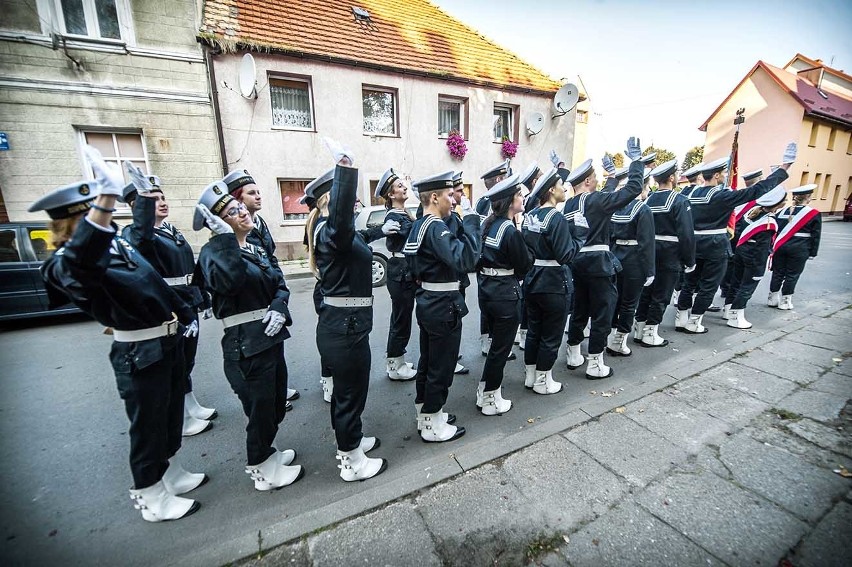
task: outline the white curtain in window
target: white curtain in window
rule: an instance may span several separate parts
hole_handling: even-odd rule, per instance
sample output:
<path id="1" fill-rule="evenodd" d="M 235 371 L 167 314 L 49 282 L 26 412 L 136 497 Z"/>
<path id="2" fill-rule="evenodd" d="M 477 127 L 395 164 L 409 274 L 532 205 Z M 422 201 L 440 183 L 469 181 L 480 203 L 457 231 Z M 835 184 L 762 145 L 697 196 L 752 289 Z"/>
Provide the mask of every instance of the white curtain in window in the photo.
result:
<path id="1" fill-rule="evenodd" d="M 290 85 L 286 86 L 270 84 L 270 91 L 272 106 L 273 125 L 285 127 L 312 128 L 312 118 L 310 106 L 310 99 L 307 84 L 302 88 Z"/>
<path id="2" fill-rule="evenodd" d="M 438 131 L 439 135 L 447 135 L 454 130 L 461 132 L 461 114 L 460 110 L 461 104 L 458 102 L 439 100 L 438 117 Z"/>

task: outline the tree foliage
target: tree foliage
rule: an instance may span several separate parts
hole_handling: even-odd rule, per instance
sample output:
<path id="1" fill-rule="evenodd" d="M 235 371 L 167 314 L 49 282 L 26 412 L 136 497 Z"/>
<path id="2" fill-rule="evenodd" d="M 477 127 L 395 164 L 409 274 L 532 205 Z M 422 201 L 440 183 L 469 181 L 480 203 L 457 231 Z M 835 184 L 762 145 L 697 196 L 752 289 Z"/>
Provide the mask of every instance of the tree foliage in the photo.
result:
<path id="1" fill-rule="evenodd" d="M 673 159 L 676 159 L 676 155 L 672 152 L 664 148 L 658 148 L 651 145 L 643 151 L 642 155 L 645 156 L 653 152 L 657 154 L 654 161 L 657 165 L 662 164 Z"/>
<path id="2" fill-rule="evenodd" d="M 702 162 L 703 160 L 704 146 L 695 146 L 686 153 L 684 160 L 681 167 L 681 171 L 684 171 Z"/>
<path id="3" fill-rule="evenodd" d="M 614 154 L 606 151 L 605 155 L 609 156 L 613 161 L 614 165 L 618 168 L 624 167 L 624 156 L 621 152 Z"/>

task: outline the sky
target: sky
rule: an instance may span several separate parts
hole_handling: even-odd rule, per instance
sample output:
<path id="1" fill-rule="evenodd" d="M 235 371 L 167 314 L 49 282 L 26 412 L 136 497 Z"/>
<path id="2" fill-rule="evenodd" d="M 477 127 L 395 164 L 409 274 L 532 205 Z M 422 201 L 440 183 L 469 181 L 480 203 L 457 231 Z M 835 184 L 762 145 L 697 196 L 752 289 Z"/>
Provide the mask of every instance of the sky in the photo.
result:
<path id="1" fill-rule="evenodd" d="M 671 1 L 662 0 L 430 0 L 434 4 L 555 79 L 578 84 L 587 93 L 591 107 L 587 156 L 598 161 L 605 151 L 623 151 L 626 139 L 633 135 L 641 138 L 643 147 L 653 144 L 674 151 L 681 161 L 689 148 L 704 144 L 704 133 L 697 129 L 759 60 L 781 67 L 799 53 L 852 74 L 852 1 L 808 0 Z"/>

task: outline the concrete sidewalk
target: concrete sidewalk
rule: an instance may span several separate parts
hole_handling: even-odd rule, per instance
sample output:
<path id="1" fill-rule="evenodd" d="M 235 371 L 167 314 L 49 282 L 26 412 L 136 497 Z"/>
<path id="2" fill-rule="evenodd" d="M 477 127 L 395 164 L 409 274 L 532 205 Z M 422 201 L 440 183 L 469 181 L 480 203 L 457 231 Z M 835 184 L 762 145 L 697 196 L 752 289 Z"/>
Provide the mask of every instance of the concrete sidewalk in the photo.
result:
<path id="1" fill-rule="evenodd" d="M 824 313 L 791 322 L 738 348 L 671 372 L 652 388 L 633 393 L 604 391 L 605 386 L 589 381 L 589 395 L 598 397 L 598 411 L 587 409 L 574 423 L 530 445 L 509 438 L 462 464 L 465 472 L 428 487 L 337 524 L 320 528 L 275 548 L 276 528 L 257 535 L 256 550 L 242 562 L 248 565 L 330 566 L 364 564 L 385 566 L 568 565 L 776 565 L 785 558 L 795 567 L 852 565 L 852 481 L 846 476 L 852 468 L 852 308 L 827 307 Z"/>

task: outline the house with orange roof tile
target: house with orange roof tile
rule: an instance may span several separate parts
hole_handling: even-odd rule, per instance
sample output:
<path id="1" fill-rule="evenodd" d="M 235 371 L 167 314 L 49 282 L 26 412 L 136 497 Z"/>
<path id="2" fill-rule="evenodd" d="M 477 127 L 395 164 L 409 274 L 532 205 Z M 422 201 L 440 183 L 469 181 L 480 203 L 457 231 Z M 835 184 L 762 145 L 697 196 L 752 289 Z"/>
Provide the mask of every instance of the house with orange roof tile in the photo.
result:
<path id="1" fill-rule="evenodd" d="M 790 178 L 784 185 L 789 188 L 813 183 L 817 185 L 811 205 L 825 214 L 842 212 L 847 199 L 852 195 L 852 76 L 826 65 L 820 60 L 797 54 L 781 68 L 759 61 L 699 128 L 706 132 L 704 157 L 706 162 L 730 154 L 735 127 L 733 122 L 737 108 L 745 108 L 746 121 L 741 125 L 738 146 L 739 172 L 762 168 L 767 175 L 770 165 L 776 163 L 787 141 L 797 141 L 799 149 L 798 159 L 789 172 Z"/>
<path id="2" fill-rule="evenodd" d="M 463 171 L 463 180 L 473 201 L 486 190 L 479 176 L 502 160 L 503 139 L 519 144 L 512 168 L 520 170 L 536 159 L 543 169 L 549 168 L 548 152 L 555 147 L 565 162 L 571 164 L 576 109 L 563 114 L 554 111 L 554 95 L 562 85 L 504 48 L 425 0 L 305 0 L 298 2 L 267 0 L 208 0 L 204 3 L 198 40 L 211 52 L 211 73 L 223 147 L 223 159 L 228 169 L 246 168 L 254 177 L 265 196 L 262 215 L 271 227 L 281 258 L 304 257 L 303 229 L 308 209 L 298 201 L 306 184 L 333 164 L 321 141 L 326 135 L 351 147 L 361 174 L 359 200 L 369 206 L 375 185 L 386 168 L 393 167 L 408 182 L 446 170 Z M 447 138 L 454 131 L 463 136 L 468 153 L 456 160 L 448 151 Z M 531 134 L 526 125 L 536 117 L 543 117 L 541 129 Z M 247 87 L 248 92 L 240 92 L 240 75 Z"/>

